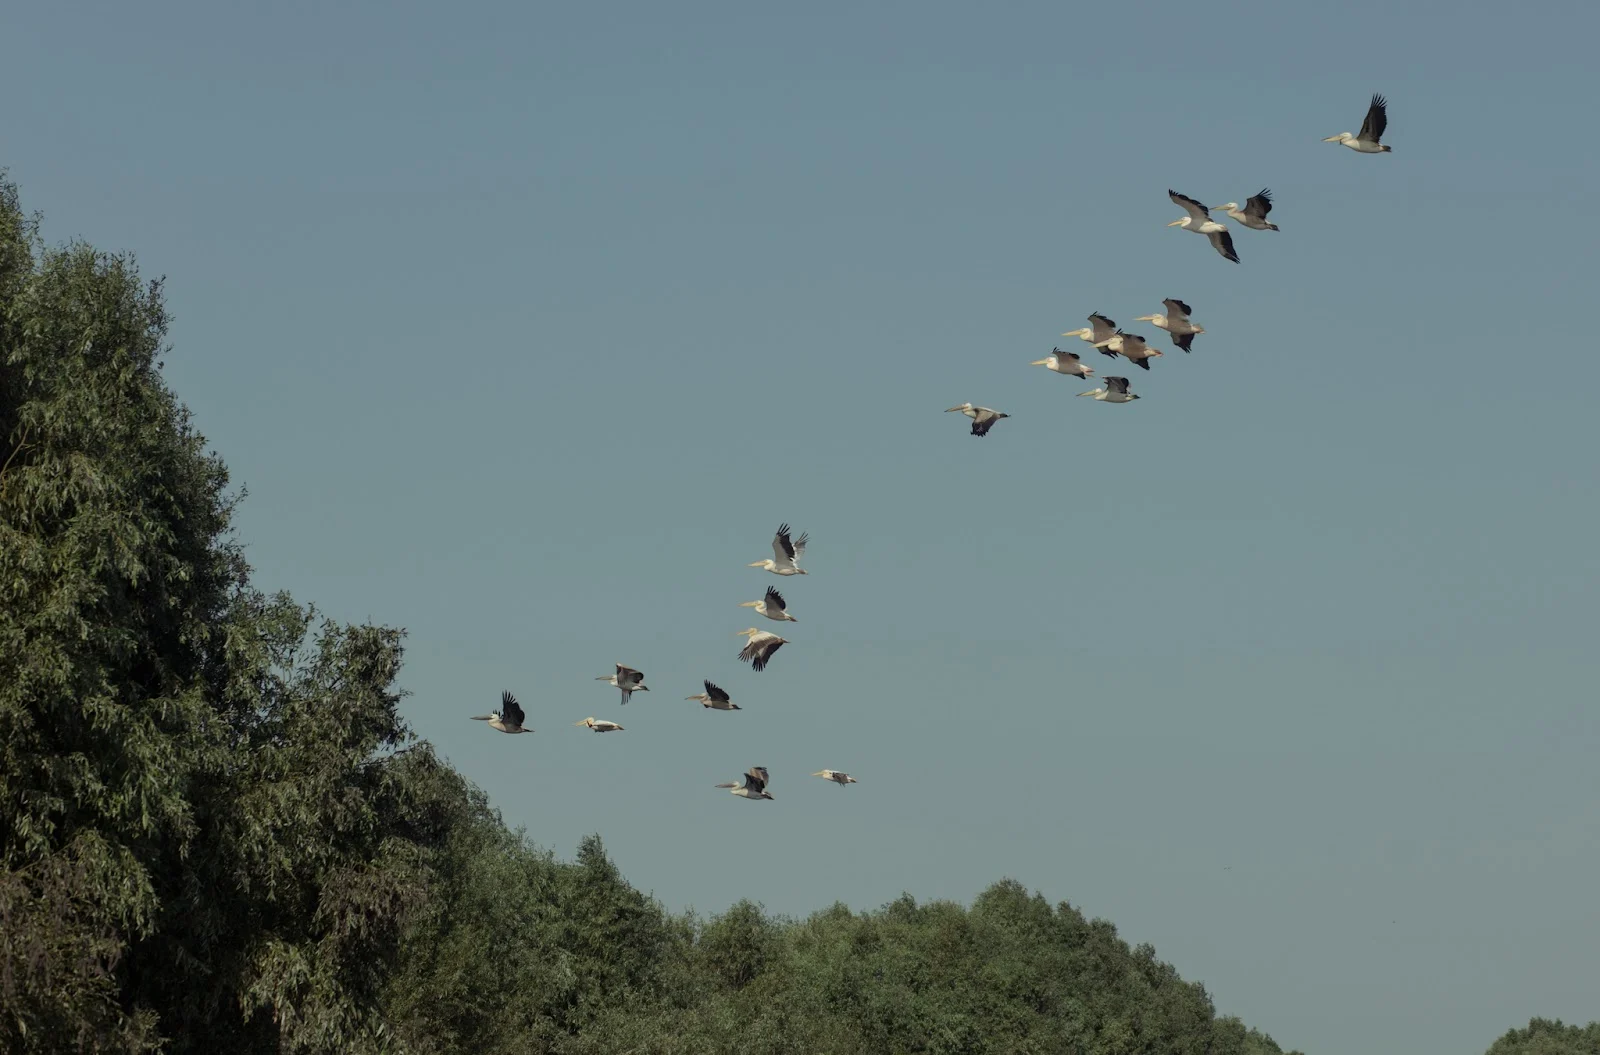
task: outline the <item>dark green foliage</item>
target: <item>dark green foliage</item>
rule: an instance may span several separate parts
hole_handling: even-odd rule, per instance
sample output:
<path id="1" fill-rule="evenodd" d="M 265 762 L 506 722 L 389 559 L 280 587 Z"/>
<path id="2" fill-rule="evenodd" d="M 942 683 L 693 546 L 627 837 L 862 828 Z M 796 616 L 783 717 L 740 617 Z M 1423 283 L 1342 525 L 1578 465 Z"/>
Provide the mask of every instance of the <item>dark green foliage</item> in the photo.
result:
<path id="1" fill-rule="evenodd" d="M 1600 1055 L 1600 1021 L 1592 1022 L 1586 1027 L 1564 1024 L 1559 1020 L 1533 1018 L 1526 1029 L 1508 1031 L 1490 1047 L 1485 1055 Z"/>

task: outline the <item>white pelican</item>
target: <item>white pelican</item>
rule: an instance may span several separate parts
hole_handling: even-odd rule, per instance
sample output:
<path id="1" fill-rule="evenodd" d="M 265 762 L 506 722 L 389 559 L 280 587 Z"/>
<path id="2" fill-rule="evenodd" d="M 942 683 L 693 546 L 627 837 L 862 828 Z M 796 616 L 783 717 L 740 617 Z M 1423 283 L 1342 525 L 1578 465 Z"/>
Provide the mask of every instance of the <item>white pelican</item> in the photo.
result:
<path id="1" fill-rule="evenodd" d="M 508 691 L 503 691 L 501 709 L 485 716 L 474 716 L 472 720 L 486 721 L 490 727 L 504 733 L 513 734 L 527 733 L 535 731 L 524 726 L 525 714 L 513 695 Z"/>
<path id="2" fill-rule="evenodd" d="M 753 800 L 767 799 L 771 801 L 774 797 L 764 789 L 769 780 L 767 768 L 760 766 L 756 766 L 749 769 L 744 776 L 744 781 L 742 785 L 731 783 L 720 783 L 714 786 L 718 788 L 732 789 L 731 794 Z"/>
<path id="3" fill-rule="evenodd" d="M 1104 377 L 1105 387 L 1079 393 L 1078 396 L 1090 396 L 1099 401 L 1115 403 L 1125 403 L 1142 397 L 1128 392 L 1129 380 L 1124 377 L 1109 377 Z"/>
<path id="4" fill-rule="evenodd" d="M 1196 200 L 1169 190 L 1169 198 L 1188 212 L 1188 216 L 1169 223 L 1169 227 L 1176 226 L 1183 229 L 1206 235 L 1215 249 L 1227 260 L 1238 263 L 1239 259 L 1226 226 L 1211 219 L 1207 207 Z"/>
<path id="5" fill-rule="evenodd" d="M 587 727 L 596 732 L 624 731 L 624 727 L 614 722 L 606 720 L 600 720 L 590 717 L 573 724 L 582 727 Z"/>
<path id="6" fill-rule="evenodd" d="M 1078 353 L 1064 352 L 1058 348 L 1053 348 L 1051 355 L 1039 360 L 1033 361 L 1030 365 L 1045 366 L 1049 369 L 1060 374 L 1088 378 L 1095 372 L 1082 363 Z"/>
<path id="7" fill-rule="evenodd" d="M 812 775 L 833 781 L 841 786 L 841 787 L 851 783 L 858 783 L 856 779 L 843 772 L 829 769 L 825 769 L 814 773 Z"/>
<path id="8" fill-rule="evenodd" d="M 1163 356 L 1162 351 L 1150 349 L 1142 336 L 1119 332 L 1116 339 L 1109 347 L 1115 348 L 1117 352 L 1142 369 L 1149 370 L 1149 359 Z"/>
<path id="9" fill-rule="evenodd" d="M 946 412 L 961 412 L 973 420 L 971 427 L 971 435 L 978 437 L 985 436 L 998 421 L 1011 415 L 988 408 L 976 406 L 968 402 L 947 409 Z"/>
<path id="10" fill-rule="evenodd" d="M 766 590 L 763 600 L 747 602 L 741 602 L 740 607 L 753 607 L 757 613 L 775 621 L 799 621 L 786 611 L 786 603 L 775 587 L 769 586 Z"/>
<path id="11" fill-rule="evenodd" d="M 760 567 L 774 574 L 784 576 L 809 574 L 798 567 L 798 561 L 803 557 L 808 541 L 808 533 L 802 533 L 799 538 L 791 541 L 789 524 L 785 523 L 780 525 L 772 544 L 774 558 L 750 563 L 749 567 Z"/>
<path id="12" fill-rule="evenodd" d="M 735 636 L 748 636 L 748 642 L 738 655 L 739 661 L 750 662 L 753 670 L 757 672 L 763 671 L 774 653 L 788 641 L 779 636 L 752 627 L 740 632 Z"/>
<path id="13" fill-rule="evenodd" d="M 1323 139 L 1324 142 L 1337 142 L 1358 152 L 1367 153 L 1389 152 L 1391 147 L 1380 142 L 1387 125 L 1386 101 L 1381 94 L 1374 94 L 1371 99 L 1368 112 L 1359 133 L 1355 135 L 1345 132 Z"/>
<path id="14" fill-rule="evenodd" d="M 706 692 L 686 697 L 687 700 L 699 700 L 705 708 L 727 710 L 737 710 L 742 708 L 731 701 L 727 692 L 716 685 L 707 680 L 703 682 Z"/>
<path id="15" fill-rule="evenodd" d="M 1114 358 L 1115 352 L 1106 351 L 1107 343 L 1119 332 L 1114 321 L 1096 312 L 1088 317 L 1091 327 L 1066 332 L 1061 336 L 1075 336 L 1101 350 L 1105 354 Z"/>
<path id="16" fill-rule="evenodd" d="M 1213 207 L 1213 211 L 1221 210 L 1245 227 L 1258 230 L 1280 231 L 1278 226 L 1267 221 L 1266 217 L 1273 205 L 1269 189 L 1263 188 L 1258 194 L 1247 199 L 1245 207 L 1241 212 L 1237 202 L 1230 202 L 1221 206 Z"/>
<path id="17" fill-rule="evenodd" d="M 1204 327 L 1192 323 L 1189 317 L 1192 310 L 1187 304 L 1174 298 L 1167 298 L 1162 301 L 1166 309 L 1166 314 L 1154 314 L 1138 317 L 1137 321 L 1148 321 L 1157 327 L 1168 331 L 1175 345 L 1187 353 L 1191 352 L 1191 347 L 1194 336 L 1206 332 Z"/>
<path id="18" fill-rule="evenodd" d="M 639 671 L 618 663 L 616 667 L 616 674 L 609 676 L 600 676 L 595 679 L 607 682 L 620 689 L 622 697 L 621 702 L 625 706 L 634 691 L 649 691 L 648 687 L 643 684 L 643 674 Z"/>

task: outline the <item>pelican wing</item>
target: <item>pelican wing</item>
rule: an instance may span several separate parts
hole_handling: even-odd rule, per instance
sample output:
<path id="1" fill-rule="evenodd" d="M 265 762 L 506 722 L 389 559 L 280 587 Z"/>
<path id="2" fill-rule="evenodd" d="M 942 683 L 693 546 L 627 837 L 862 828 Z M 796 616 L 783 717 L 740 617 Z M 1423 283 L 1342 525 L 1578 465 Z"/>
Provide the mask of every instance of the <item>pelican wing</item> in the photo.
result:
<path id="1" fill-rule="evenodd" d="M 753 637 L 741 651 L 738 657 L 741 661 L 750 663 L 753 671 L 759 672 L 765 669 L 773 654 L 785 643 L 785 639 L 769 635 L 763 638 Z"/>
<path id="2" fill-rule="evenodd" d="M 786 611 L 786 604 L 780 593 L 773 586 L 768 586 L 766 590 L 764 599 L 768 610 Z"/>
<path id="3" fill-rule="evenodd" d="M 1062 363 L 1070 362 L 1075 364 L 1081 362 L 1080 357 L 1077 353 L 1069 352 L 1065 352 L 1058 348 L 1053 348 L 1052 353 Z"/>
<path id="4" fill-rule="evenodd" d="M 616 677 L 619 686 L 632 687 L 642 683 L 643 677 L 642 672 L 618 663 Z"/>
<path id="5" fill-rule="evenodd" d="M 793 560 L 796 555 L 796 548 L 790 539 L 790 529 L 788 523 L 783 523 L 780 527 L 773 541 L 773 547 L 775 559 L 778 563 L 786 563 Z"/>
<path id="6" fill-rule="evenodd" d="M 1180 300 L 1173 298 L 1167 298 L 1162 302 L 1167 311 L 1169 324 L 1175 320 L 1187 321 L 1192 312 L 1191 307 Z"/>
<path id="7" fill-rule="evenodd" d="M 507 690 L 502 692 L 502 706 L 501 711 L 502 719 L 507 725 L 521 726 L 525 719 L 525 714 L 513 694 Z"/>
<path id="8" fill-rule="evenodd" d="M 1108 390 L 1113 393 L 1127 394 L 1129 387 L 1129 380 L 1124 377 L 1112 377 L 1108 376 L 1103 379 L 1105 382 Z"/>
<path id="9" fill-rule="evenodd" d="M 970 429 L 972 435 L 981 437 L 987 434 L 1002 417 L 998 412 L 985 408 L 979 408 L 979 412 L 974 418 Z"/>
<path id="10" fill-rule="evenodd" d="M 1196 226 L 1209 221 L 1209 210 L 1203 204 L 1196 200 L 1169 189 L 1169 198 L 1187 212 Z"/>
<path id="11" fill-rule="evenodd" d="M 719 702 L 728 702 L 730 698 L 726 691 L 707 680 L 703 682 L 707 695 L 711 700 Z"/>
<path id="12" fill-rule="evenodd" d="M 1373 94 L 1368 112 L 1358 135 L 1358 139 L 1375 143 L 1379 143 L 1387 125 L 1386 101 L 1381 94 Z"/>
<path id="13" fill-rule="evenodd" d="M 1248 199 L 1244 211 L 1247 216 L 1263 221 L 1271 210 L 1273 205 L 1269 189 L 1264 188 L 1258 194 Z"/>
<path id="14" fill-rule="evenodd" d="M 1239 263 L 1239 258 L 1235 250 L 1231 234 L 1227 229 L 1209 233 L 1208 238 L 1215 249 L 1226 259 L 1232 262 Z"/>
<path id="15" fill-rule="evenodd" d="M 1174 345 L 1180 348 L 1186 353 L 1190 353 L 1192 343 L 1196 335 L 1192 333 L 1187 333 L 1183 334 L 1171 334 Z"/>
<path id="16" fill-rule="evenodd" d="M 1114 321 L 1100 314 L 1096 313 L 1089 315 L 1088 320 L 1091 324 L 1091 343 L 1098 344 L 1107 340 L 1116 334 L 1117 327 Z"/>
<path id="17" fill-rule="evenodd" d="M 1121 352 L 1126 358 L 1133 359 L 1142 355 L 1148 351 L 1148 346 L 1143 336 L 1126 333 L 1122 335 Z"/>
<path id="18" fill-rule="evenodd" d="M 769 781 L 769 776 L 767 768 L 762 766 L 753 766 L 745 773 L 745 786 L 754 792 L 762 792 Z"/>

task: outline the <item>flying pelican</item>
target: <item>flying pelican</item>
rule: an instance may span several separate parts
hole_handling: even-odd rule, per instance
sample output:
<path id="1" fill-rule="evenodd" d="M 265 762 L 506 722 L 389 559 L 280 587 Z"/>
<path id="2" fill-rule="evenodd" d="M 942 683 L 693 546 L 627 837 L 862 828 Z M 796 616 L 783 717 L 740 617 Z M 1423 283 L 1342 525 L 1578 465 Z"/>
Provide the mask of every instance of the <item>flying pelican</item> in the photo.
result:
<path id="1" fill-rule="evenodd" d="M 1149 321 L 1154 325 L 1169 332 L 1175 346 L 1189 353 L 1195 335 L 1205 333 L 1204 327 L 1192 323 L 1189 317 L 1192 310 L 1185 302 L 1172 298 L 1162 300 L 1167 314 L 1154 314 L 1138 317 L 1137 321 Z"/>
<path id="2" fill-rule="evenodd" d="M 786 603 L 775 587 L 769 586 L 766 590 L 764 599 L 758 601 L 742 602 L 740 607 L 753 607 L 757 613 L 775 621 L 799 621 L 794 617 L 786 612 Z"/>
<path id="3" fill-rule="evenodd" d="M 798 568 L 798 561 L 803 557 L 808 541 L 808 533 L 802 533 L 799 538 L 791 541 L 789 524 L 785 523 L 780 525 L 772 544 L 774 558 L 751 563 L 747 566 L 763 568 L 774 574 L 783 576 L 808 574 L 805 570 Z"/>
<path id="4" fill-rule="evenodd" d="M 1337 142 L 1358 152 L 1367 153 L 1390 152 L 1392 147 L 1379 143 L 1387 125 L 1386 101 L 1381 94 L 1374 94 L 1371 99 L 1368 112 L 1359 133 L 1355 135 L 1345 132 L 1323 139 L 1324 142 Z"/>
<path id="5" fill-rule="evenodd" d="M 524 726 L 525 714 L 515 698 L 509 691 L 503 691 L 501 709 L 485 716 L 474 716 L 472 720 L 487 721 L 490 727 L 504 733 L 513 734 L 533 732 L 534 730 Z"/>
<path id="6" fill-rule="evenodd" d="M 1177 226 L 1183 229 L 1206 235 L 1215 249 L 1227 260 L 1238 263 L 1239 259 L 1226 226 L 1210 219 L 1208 208 L 1196 200 L 1169 190 L 1169 198 L 1187 211 L 1189 215 L 1169 223 L 1169 227 Z"/>
<path id="7" fill-rule="evenodd" d="M 742 708 L 731 701 L 726 691 L 706 680 L 704 684 L 706 692 L 686 697 L 687 700 L 697 700 L 701 702 L 704 708 L 727 710 L 737 710 Z"/>
<path id="8" fill-rule="evenodd" d="M 1104 378 L 1105 387 L 1079 393 L 1078 396 L 1092 396 L 1095 400 L 1114 403 L 1124 403 L 1143 398 L 1128 391 L 1129 381 L 1124 377 L 1113 377 L 1109 376 Z"/>
<path id="9" fill-rule="evenodd" d="M 1162 351 L 1150 349 L 1142 336 L 1119 332 L 1114 343 L 1107 347 L 1113 347 L 1131 362 L 1145 370 L 1149 370 L 1149 359 L 1163 356 Z"/>
<path id="10" fill-rule="evenodd" d="M 973 420 L 971 428 L 971 435 L 978 437 L 985 436 L 998 421 L 1011 415 L 966 402 L 960 405 L 949 408 L 945 412 L 961 412 Z"/>
<path id="11" fill-rule="evenodd" d="M 833 781 L 841 786 L 852 783 L 858 783 L 856 779 L 843 772 L 829 769 L 825 769 L 814 773 L 812 775 Z"/>
<path id="12" fill-rule="evenodd" d="M 1075 336 L 1101 350 L 1102 353 L 1115 358 L 1115 352 L 1105 351 L 1108 343 L 1119 330 L 1114 321 L 1096 312 L 1088 317 L 1091 327 L 1066 332 L 1061 336 Z"/>
<path id="13" fill-rule="evenodd" d="M 649 691 L 648 687 L 643 684 L 643 674 L 639 671 L 618 663 L 616 667 L 616 673 L 611 676 L 600 676 L 595 679 L 607 682 L 620 689 L 622 696 L 621 703 L 625 706 L 634 691 Z"/>
<path id="14" fill-rule="evenodd" d="M 576 726 L 587 727 L 596 732 L 624 731 L 624 727 L 614 722 L 606 720 L 600 720 L 590 717 L 575 723 Z"/>
<path id="15" fill-rule="evenodd" d="M 774 653 L 788 641 L 779 636 L 752 627 L 740 632 L 735 636 L 748 636 L 748 642 L 738 655 L 739 661 L 750 662 L 753 670 L 757 672 L 763 671 Z"/>
<path id="16" fill-rule="evenodd" d="M 1078 353 L 1064 352 L 1058 348 L 1053 348 L 1051 355 L 1039 360 L 1033 361 L 1030 365 L 1045 366 L 1052 371 L 1062 374 L 1087 378 L 1093 375 L 1094 371 L 1083 364 Z"/>
<path id="17" fill-rule="evenodd" d="M 1212 211 L 1221 210 L 1245 227 L 1258 230 L 1280 231 L 1278 226 L 1267 221 L 1266 217 L 1273 205 L 1269 189 L 1264 189 L 1247 200 L 1244 210 L 1240 210 L 1237 202 L 1230 202 L 1224 205 L 1213 207 Z"/>
<path id="18" fill-rule="evenodd" d="M 771 801 L 774 797 L 764 789 L 769 780 L 767 768 L 755 765 L 746 772 L 742 786 L 731 783 L 720 783 L 714 786 L 718 788 L 732 789 L 731 794 L 753 800 L 767 799 Z"/>

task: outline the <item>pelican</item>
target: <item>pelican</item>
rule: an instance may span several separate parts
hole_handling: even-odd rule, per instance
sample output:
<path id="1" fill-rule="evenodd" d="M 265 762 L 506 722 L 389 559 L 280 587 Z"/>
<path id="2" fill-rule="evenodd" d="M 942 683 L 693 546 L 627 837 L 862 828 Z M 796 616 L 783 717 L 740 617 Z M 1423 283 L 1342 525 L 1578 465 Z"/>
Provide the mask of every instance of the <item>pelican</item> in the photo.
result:
<path id="1" fill-rule="evenodd" d="M 1227 260 L 1238 263 L 1240 259 L 1234 249 L 1231 237 L 1226 226 L 1210 219 L 1208 208 L 1196 200 L 1169 190 L 1169 198 L 1188 212 L 1188 216 L 1167 224 L 1208 236 L 1214 248 Z"/>
<path id="2" fill-rule="evenodd" d="M 786 612 L 786 603 L 775 587 L 769 586 L 766 590 L 763 600 L 747 602 L 742 602 L 740 607 L 753 607 L 757 613 L 775 621 L 799 621 L 794 617 Z"/>
<path id="3" fill-rule="evenodd" d="M 748 799 L 757 800 L 763 799 L 772 800 L 774 797 L 764 789 L 769 780 L 767 768 L 760 766 L 754 766 L 747 771 L 742 785 L 731 783 L 720 783 L 714 786 L 718 788 L 732 789 L 731 794 Z"/>
<path id="4" fill-rule="evenodd" d="M 784 576 L 809 574 L 798 566 L 798 561 L 803 557 L 808 541 L 808 533 L 802 533 L 799 538 L 791 541 L 789 524 L 785 523 L 780 525 L 772 543 L 774 558 L 751 563 L 747 566 L 763 568 L 776 575 Z"/>
<path id="5" fill-rule="evenodd" d="M 1263 188 L 1258 194 L 1247 199 L 1245 207 L 1241 212 L 1237 202 L 1230 202 L 1221 206 L 1213 207 L 1213 211 L 1221 210 L 1245 227 L 1258 230 L 1280 231 L 1278 226 L 1267 221 L 1266 217 L 1273 205 L 1269 189 Z"/>
<path id="6" fill-rule="evenodd" d="M 1062 374 L 1087 378 L 1093 375 L 1094 371 L 1082 363 L 1078 353 L 1064 352 L 1058 348 L 1053 348 L 1051 355 L 1039 360 L 1033 361 L 1030 365 L 1045 366 L 1052 371 Z"/>
<path id="7" fill-rule="evenodd" d="M 1075 336 L 1101 350 L 1105 354 L 1114 358 L 1116 353 L 1106 350 L 1108 343 L 1119 330 L 1114 321 L 1096 312 L 1088 317 L 1091 327 L 1066 332 L 1061 336 Z"/>
<path id="8" fill-rule="evenodd" d="M 616 674 L 609 676 L 600 676 L 595 679 L 607 682 L 620 689 L 622 696 L 621 703 L 625 706 L 634 691 L 650 691 L 642 682 L 643 674 L 639 671 L 618 663 L 616 667 Z"/>
<path id="9" fill-rule="evenodd" d="M 825 769 L 814 773 L 812 775 L 833 781 L 841 786 L 858 782 L 856 779 L 843 772 L 829 769 Z"/>
<path id="10" fill-rule="evenodd" d="M 1109 345 L 1131 362 L 1145 370 L 1149 370 L 1149 359 L 1163 356 L 1162 351 L 1150 349 L 1142 336 L 1119 332 L 1113 343 Z"/>
<path id="11" fill-rule="evenodd" d="M 596 732 L 624 731 L 624 727 L 614 722 L 606 720 L 600 720 L 590 717 L 573 724 L 582 727 L 587 727 Z"/>
<path id="12" fill-rule="evenodd" d="M 750 662 L 753 670 L 757 672 L 763 671 L 774 653 L 788 641 L 779 636 L 752 627 L 740 632 L 735 636 L 748 636 L 747 644 L 738 655 L 739 661 Z"/>
<path id="13" fill-rule="evenodd" d="M 509 691 L 502 691 L 502 709 L 483 716 L 474 716 L 471 720 L 486 721 L 490 727 L 504 733 L 513 734 L 527 733 L 535 731 L 524 726 L 525 714 L 515 698 Z"/>
<path id="14" fill-rule="evenodd" d="M 961 412 L 973 420 L 971 428 L 971 435 L 978 437 L 985 436 L 998 421 L 1011 415 L 988 408 L 976 406 L 968 402 L 947 409 L 946 412 Z"/>
<path id="15" fill-rule="evenodd" d="M 1191 322 L 1189 317 L 1193 310 L 1185 303 L 1172 297 L 1162 300 L 1167 314 L 1154 314 L 1138 317 L 1137 321 L 1148 321 L 1157 327 L 1168 331 L 1175 346 L 1189 354 L 1194 336 L 1206 332 L 1204 328 Z"/>
<path id="16" fill-rule="evenodd" d="M 731 701 L 726 691 L 707 680 L 703 682 L 706 692 L 686 697 L 687 700 L 697 700 L 701 702 L 704 708 L 727 710 L 737 710 L 742 708 Z"/>
<path id="17" fill-rule="evenodd" d="M 1381 94 L 1374 94 L 1371 99 L 1368 112 L 1359 133 L 1355 135 L 1345 132 L 1323 139 L 1324 142 L 1337 142 L 1358 152 L 1367 153 L 1390 152 L 1392 147 L 1379 143 L 1387 125 L 1386 101 Z"/>
<path id="18" fill-rule="evenodd" d="M 1109 376 L 1104 378 L 1105 387 L 1079 393 L 1078 396 L 1090 396 L 1099 401 L 1115 403 L 1125 403 L 1142 397 L 1128 392 L 1129 380 L 1124 377 L 1113 377 Z"/>

